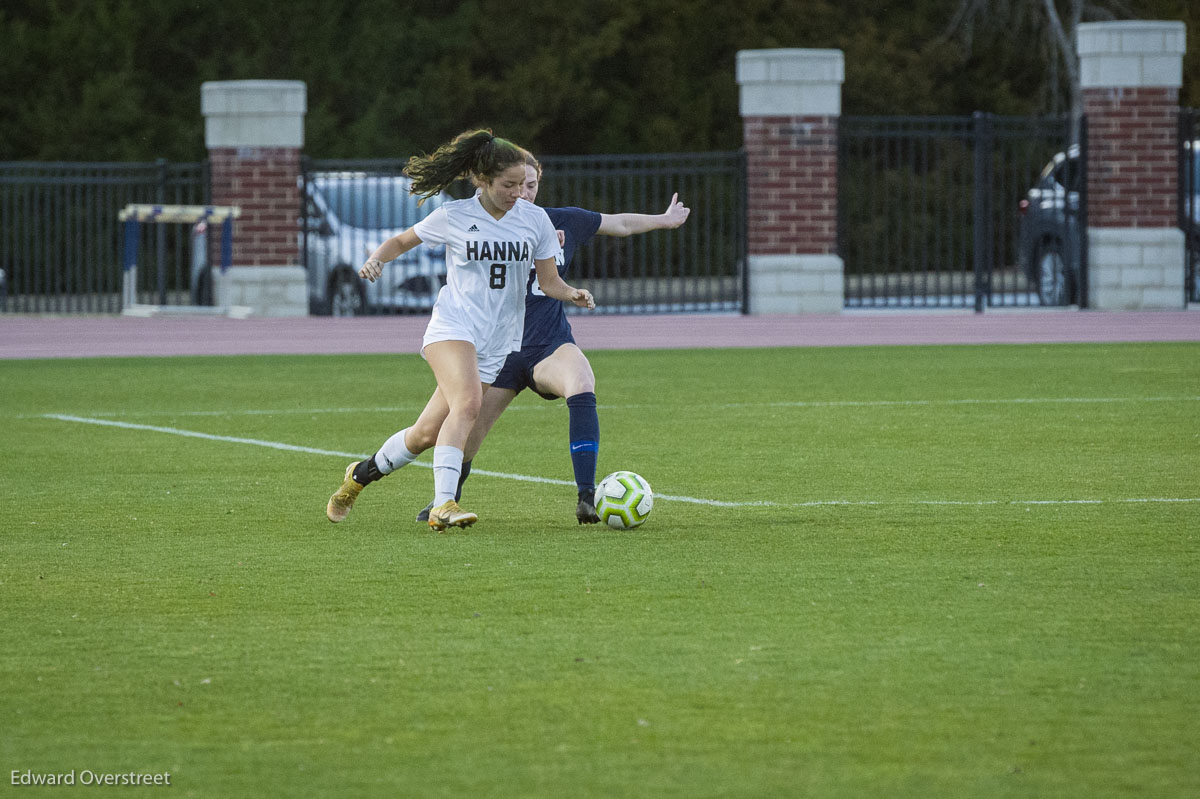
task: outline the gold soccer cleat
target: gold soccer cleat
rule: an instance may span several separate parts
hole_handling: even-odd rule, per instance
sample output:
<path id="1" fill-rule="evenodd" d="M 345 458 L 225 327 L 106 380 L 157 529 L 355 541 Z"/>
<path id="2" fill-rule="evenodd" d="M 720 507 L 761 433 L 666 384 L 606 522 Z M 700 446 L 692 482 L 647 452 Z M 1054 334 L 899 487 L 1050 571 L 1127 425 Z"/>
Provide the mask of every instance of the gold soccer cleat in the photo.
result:
<path id="1" fill-rule="evenodd" d="M 462 510 L 452 498 L 439 506 L 432 509 L 429 513 L 428 523 L 431 528 L 438 531 L 444 530 L 448 527 L 468 527 L 476 522 L 478 518 L 476 514 Z"/>
<path id="2" fill-rule="evenodd" d="M 347 517 L 358 495 L 364 487 L 353 479 L 353 473 L 358 463 L 354 462 L 346 468 L 344 481 L 339 489 L 332 495 L 327 504 L 327 516 L 330 522 L 336 523 L 342 521 Z"/>

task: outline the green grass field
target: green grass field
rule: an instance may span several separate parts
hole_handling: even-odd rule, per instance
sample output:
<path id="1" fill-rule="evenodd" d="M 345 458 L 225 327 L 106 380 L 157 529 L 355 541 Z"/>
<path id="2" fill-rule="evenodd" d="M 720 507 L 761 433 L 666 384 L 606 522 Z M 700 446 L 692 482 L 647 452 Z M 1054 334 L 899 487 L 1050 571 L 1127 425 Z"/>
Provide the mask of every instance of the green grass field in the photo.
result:
<path id="1" fill-rule="evenodd" d="M 634 469 L 660 494 L 647 525 L 629 533 L 575 524 L 573 487 L 519 478 L 570 480 L 565 405 L 522 394 L 479 454 L 462 504 L 482 517 L 470 530 L 435 534 L 412 519 L 432 494 L 431 470 L 415 465 L 367 489 L 345 524 L 329 525 L 323 510 L 347 463 L 411 422 L 433 386 L 419 356 L 270 357 L 14 361 L 0 363 L 5 525 L 0 559 L 0 779 L 15 795 L 61 795 L 63 789 L 12 786 L 25 773 L 171 773 L 171 795 L 205 797 L 1198 797 L 1200 789 L 1200 344 L 1160 344 L 595 352 L 602 426 L 601 472 Z"/>

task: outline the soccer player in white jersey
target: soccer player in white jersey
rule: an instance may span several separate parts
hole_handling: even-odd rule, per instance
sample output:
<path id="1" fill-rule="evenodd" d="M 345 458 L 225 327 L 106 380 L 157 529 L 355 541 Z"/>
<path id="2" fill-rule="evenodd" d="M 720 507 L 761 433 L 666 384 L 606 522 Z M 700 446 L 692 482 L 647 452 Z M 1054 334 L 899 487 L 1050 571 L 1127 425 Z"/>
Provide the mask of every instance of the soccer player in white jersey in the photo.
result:
<path id="1" fill-rule="evenodd" d="M 528 282 L 522 349 L 511 353 L 486 394 L 465 451 L 455 500 L 461 498 L 462 486 L 470 473 L 472 460 L 490 429 L 518 394 L 528 387 L 547 400 L 565 398 L 568 414 L 569 449 L 577 490 L 576 518 L 581 525 L 600 522 L 594 504 L 600 429 L 595 392 L 595 380 L 590 363 L 576 343 L 562 303 L 543 296 L 537 282 L 531 278 Z M 566 278 L 574 253 L 595 235 L 621 237 L 681 226 L 688 218 L 691 210 L 679 202 L 677 192 L 663 214 L 620 213 L 604 214 L 575 207 L 545 209 L 560 236 L 563 249 L 557 260 L 560 275 Z M 535 202 L 542 174 L 541 164 L 531 154 L 527 159 L 522 198 Z M 417 514 L 417 522 L 427 522 L 433 502 Z"/>
<path id="2" fill-rule="evenodd" d="M 327 503 L 327 517 L 334 523 L 345 519 L 363 487 L 412 462 L 422 451 L 434 447 L 435 504 L 429 515 L 429 526 L 439 531 L 449 527 L 465 527 L 477 522 L 477 516 L 458 507 L 455 497 L 466 442 L 480 409 L 482 398 L 510 352 L 520 349 L 524 324 L 525 288 L 531 265 L 545 294 L 581 307 L 595 308 L 591 293 L 565 284 L 557 270 L 555 257 L 560 249 L 557 234 L 545 211 L 521 198 L 527 151 L 485 130 L 467 131 L 429 155 L 412 157 L 404 171 L 412 180 L 413 192 L 426 198 L 443 190 L 460 177 L 469 176 L 479 192 L 472 198 L 445 203 L 416 225 L 381 244 L 358 272 L 370 282 L 380 277 L 385 263 L 423 243 L 446 246 L 447 284 L 440 290 L 423 341 L 422 354 L 434 373 L 438 387 L 415 423 L 389 437 L 372 458 L 348 465 L 342 484 Z"/>

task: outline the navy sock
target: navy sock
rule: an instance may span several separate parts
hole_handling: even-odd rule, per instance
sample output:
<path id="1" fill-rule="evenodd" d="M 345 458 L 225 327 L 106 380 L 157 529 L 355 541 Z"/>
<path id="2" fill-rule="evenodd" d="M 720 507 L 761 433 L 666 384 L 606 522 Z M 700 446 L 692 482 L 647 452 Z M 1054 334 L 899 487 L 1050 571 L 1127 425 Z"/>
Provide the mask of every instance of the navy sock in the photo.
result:
<path id="1" fill-rule="evenodd" d="M 569 413 L 569 427 L 570 451 L 576 484 L 581 495 L 585 492 L 590 496 L 595 491 L 595 478 L 599 444 L 599 423 L 596 405 L 596 398 L 594 392 L 587 392 L 570 396 L 566 401 Z"/>
<path id="2" fill-rule="evenodd" d="M 457 486 L 455 498 L 456 503 L 461 498 L 463 485 L 467 478 L 471 470 L 471 465 L 472 461 L 466 459 L 462 464 L 460 475 Z"/>

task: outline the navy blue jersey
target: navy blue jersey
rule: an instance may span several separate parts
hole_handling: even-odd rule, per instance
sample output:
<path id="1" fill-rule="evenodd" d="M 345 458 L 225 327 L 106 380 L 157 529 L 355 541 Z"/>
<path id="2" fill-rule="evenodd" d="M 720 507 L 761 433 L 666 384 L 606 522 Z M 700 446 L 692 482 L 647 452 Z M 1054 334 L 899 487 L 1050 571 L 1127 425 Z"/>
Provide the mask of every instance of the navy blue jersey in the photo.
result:
<path id="1" fill-rule="evenodd" d="M 536 279 L 536 271 L 532 269 L 527 285 L 524 328 L 522 349 L 544 347 L 548 344 L 573 341 L 563 302 L 546 296 L 541 291 Z M 601 214 L 575 207 L 545 209 L 555 229 L 564 231 L 565 237 L 562 252 L 556 259 L 559 275 L 565 277 L 577 248 L 588 241 L 596 234 L 601 222 Z"/>

